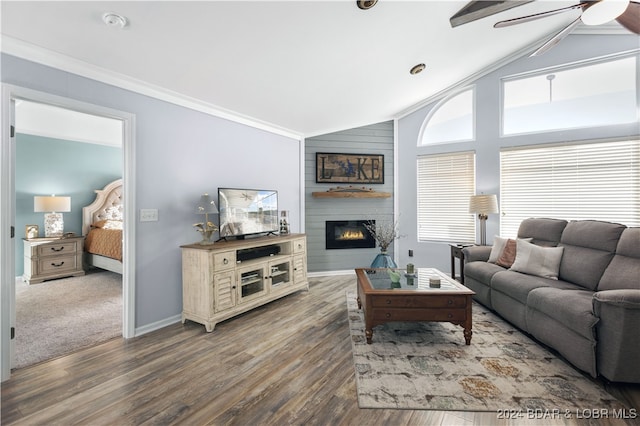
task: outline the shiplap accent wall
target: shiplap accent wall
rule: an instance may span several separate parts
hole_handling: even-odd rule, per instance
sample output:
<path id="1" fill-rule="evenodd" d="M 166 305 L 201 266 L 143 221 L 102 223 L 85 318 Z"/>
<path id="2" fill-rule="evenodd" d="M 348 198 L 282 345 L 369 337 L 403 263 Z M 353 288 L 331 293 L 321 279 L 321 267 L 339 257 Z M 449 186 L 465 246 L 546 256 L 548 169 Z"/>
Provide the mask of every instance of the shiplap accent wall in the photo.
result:
<path id="1" fill-rule="evenodd" d="M 307 251 L 309 272 L 332 271 L 340 271 L 369 266 L 380 249 L 349 249 L 325 250 L 325 220 L 342 220 L 369 219 L 393 221 L 393 193 L 394 160 L 393 121 L 376 124 L 306 139 L 305 160 L 305 182 Z M 349 186 L 345 184 L 316 183 L 315 176 L 316 167 L 315 160 L 315 152 L 373 154 L 384 154 L 384 184 L 364 185 L 377 191 L 392 193 L 390 198 L 353 198 L 314 198 L 311 193 L 324 191 L 337 186 Z M 388 251 L 393 255 L 392 246 Z"/>

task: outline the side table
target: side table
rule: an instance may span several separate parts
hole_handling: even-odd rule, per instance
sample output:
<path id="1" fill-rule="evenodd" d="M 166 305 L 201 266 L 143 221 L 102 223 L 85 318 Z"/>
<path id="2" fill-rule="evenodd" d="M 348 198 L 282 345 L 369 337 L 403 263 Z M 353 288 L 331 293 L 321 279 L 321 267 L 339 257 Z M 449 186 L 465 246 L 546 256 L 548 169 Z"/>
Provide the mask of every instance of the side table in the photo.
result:
<path id="1" fill-rule="evenodd" d="M 451 278 L 456 279 L 455 259 L 458 258 L 459 262 L 460 275 L 459 282 L 464 285 L 464 257 L 463 248 L 471 246 L 474 244 L 455 244 L 451 243 L 453 244 L 449 244 L 450 248 L 451 262 Z"/>
<path id="2" fill-rule="evenodd" d="M 66 238 L 46 238 L 24 239 L 24 268 L 23 281 L 29 284 L 41 283 L 46 280 L 72 276 L 81 276 L 85 274 L 82 266 L 83 254 L 84 236 Z"/>

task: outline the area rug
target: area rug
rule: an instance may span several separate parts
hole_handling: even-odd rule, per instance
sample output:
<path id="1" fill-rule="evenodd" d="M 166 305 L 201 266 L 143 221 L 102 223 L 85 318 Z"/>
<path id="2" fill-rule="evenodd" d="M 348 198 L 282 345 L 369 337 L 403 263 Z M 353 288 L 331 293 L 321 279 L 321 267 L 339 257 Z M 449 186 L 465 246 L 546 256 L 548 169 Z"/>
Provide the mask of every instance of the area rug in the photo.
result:
<path id="1" fill-rule="evenodd" d="M 122 275 L 107 271 L 96 270 L 84 276 L 52 280 L 30 285 L 18 280 L 16 282 L 16 328 L 14 368 L 21 368 L 48 359 L 73 352 L 81 348 L 100 343 L 122 334 Z"/>
<path id="2" fill-rule="evenodd" d="M 447 323 L 417 323 L 399 322 L 374 326 L 372 344 L 366 344 L 363 313 L 358 309 L 355 292 L 347 291 L 347 303 L 359 406 L 363 408 L 392 408 L 452 411 L 479 411 L 520 410 L 524 413 L 557 410 L 574 414 L 580 409 L 624 409 L 624 405 L 608 393 L 598 384 L 479 304 L 473 303 L 473 335 L 469 346 L 465 345 L 462 327 Z"/>

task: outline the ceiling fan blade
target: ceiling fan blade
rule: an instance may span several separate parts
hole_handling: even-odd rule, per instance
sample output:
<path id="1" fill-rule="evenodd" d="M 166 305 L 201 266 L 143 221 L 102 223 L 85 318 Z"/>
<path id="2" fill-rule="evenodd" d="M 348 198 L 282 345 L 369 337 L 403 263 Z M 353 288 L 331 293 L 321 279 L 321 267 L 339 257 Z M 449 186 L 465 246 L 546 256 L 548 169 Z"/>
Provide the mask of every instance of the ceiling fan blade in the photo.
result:
<path id="1" fill-rule="evenodd" d="M 476 0 L 478 1 L 471 1 L 450 18 L 450 23 L 452 27 L 454 27 L 493 15 L 501 12 L 534 1 L 532 0 L 526 0 L 510 1 L 506 0 L 498 1 Z"/>
<path id="2" fill-rule="evenodd" d="M 570 6 L 554 10 L 539 13 L 521 17 L 517 18 L 500 21 L 494 24 L 494 28 L 500 28 L 528 22 L 539 19 L 558 14 L 567 12 L 573 10 L 582 8 L 590 3 L 588 2 L 583 2 Z"/>
<path id="3" fill-rule="evenodd" d="M 626 10 L 616 19 L 621 25 L 630 31 L 636 34 L 640 34 L 640 3 L 635 1 L 631 1 L 628 6 Z"/>
<path id="4" fill-rule="evenodd" d="M 579 17 L 568 25 L 546 42 L 539 48 L 530 55 L 530 57 L 539 56 L 552 48 L 556 45 L 563 39 L 581 22 L 580 17 Z"/>

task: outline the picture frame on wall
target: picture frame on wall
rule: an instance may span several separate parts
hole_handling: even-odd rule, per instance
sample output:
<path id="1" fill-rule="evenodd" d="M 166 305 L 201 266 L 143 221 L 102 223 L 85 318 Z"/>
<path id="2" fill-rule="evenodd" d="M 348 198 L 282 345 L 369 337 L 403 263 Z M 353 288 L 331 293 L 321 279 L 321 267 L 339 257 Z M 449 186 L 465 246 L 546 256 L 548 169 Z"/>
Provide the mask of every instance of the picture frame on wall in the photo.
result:
<path id="1" fill-rule="evenodd" d="M 37 225 L 26 225 L 25 228 L 25 233 L 26 239 L 33 239 L 38 238 L 39 234 L 39 226 Z"/>
<path id="2" fill-rule="evenodd" d="M 384 155 L 380 154 L 357 154 L 335 153 L 326 153 L 318 152 L 316 155 L 316 183 L 338 183 L 361 184 L 384 184 Z"/>

